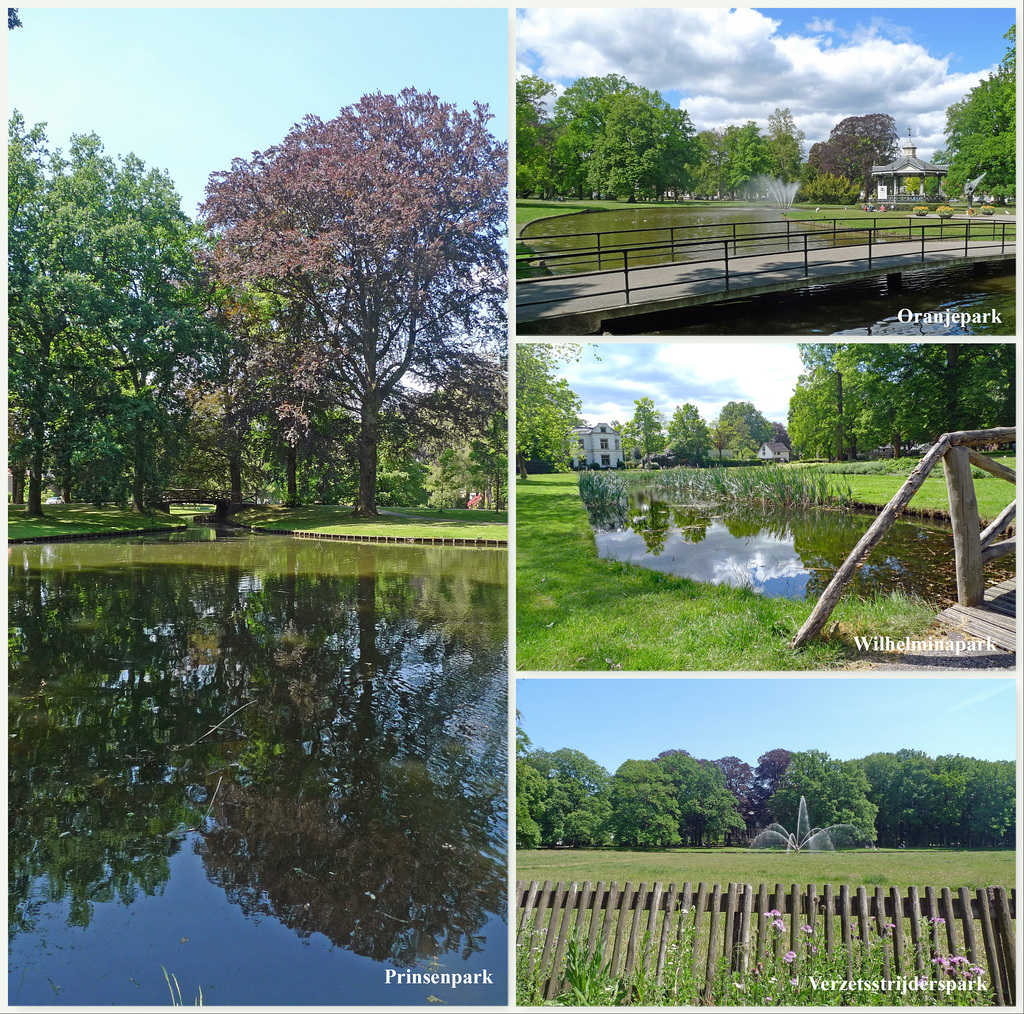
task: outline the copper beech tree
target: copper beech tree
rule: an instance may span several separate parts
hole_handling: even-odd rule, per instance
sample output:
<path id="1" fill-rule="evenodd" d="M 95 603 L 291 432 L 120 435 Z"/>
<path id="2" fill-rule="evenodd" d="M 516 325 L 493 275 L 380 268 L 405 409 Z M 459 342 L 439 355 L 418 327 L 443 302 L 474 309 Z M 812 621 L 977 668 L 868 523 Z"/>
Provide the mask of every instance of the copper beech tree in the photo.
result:
<path id="1" fill-rule="evenodd" d="M 442 388 L 455 390 L 493 357 L 495 343 L 505 340 L 507 148 L 486 129 L 491 115 L 479 104 L 470 112 L 407 88 L 398 95 L 369 94 L 326 123 L 311 114 L 294 126 L 282 143 L 211 176 L 202 212 L 216 236 L 212 262 L 221 279 L 232 286 L 273 293 L 299 311 L 304 326 L 295 343 L 296 368 L 305 378 L 304 387 L 358 419 L 359 484 L 355 514 L 374 515 L 377 448 L 382 409 L 401 409 L 407 395 Z"/>

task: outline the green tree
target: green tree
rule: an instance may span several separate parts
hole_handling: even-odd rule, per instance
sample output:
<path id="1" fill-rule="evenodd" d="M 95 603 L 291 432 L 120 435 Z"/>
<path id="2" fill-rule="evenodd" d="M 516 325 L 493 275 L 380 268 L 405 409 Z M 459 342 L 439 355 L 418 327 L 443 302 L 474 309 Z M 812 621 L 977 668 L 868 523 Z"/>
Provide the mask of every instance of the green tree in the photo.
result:
<path id="1" fill-rule="evenodd" d="M 948 186 L 955 192 L 961 189 L 967 181 L 985 173 L 983 188 L 1000 196 L 1015 197 L 1016 171 L 1016 87 L 1015 64 L 1015 25 L 1003 36 L 1011 43 L 998 70 L 970 91 L 964 99 L 946 109 L 946 146 L 944 155 L 949 165 Z"/>
<path id="2" fill-rule="evenodd" d="M 634 401 L 635 407 L 634 415 L 624 428 L 623 435 L 629 437 L 635 449 L 643 458 L 663 450 L 665 439 L 664 431 L 665 423 L 664 415 L 656 409 L 653 400 L 647 397 L 643 397 Z"/>
<path id="3" fill-rule="evenodd" d="M 833 175 L 827 171 L 816 174 L 813 180 L 805 184 L 802 191 L 805 200 L 819 204 L 852 204 L 858 201 L 860 194 L 860 182 L 852 183 L 843 176 Z"/>
<path id="4" fill-rule="evenodd" d="M 607 824 L 610 813 L 610 777 L 606 770 L 580 751 L 563 748 L 552 752 L 537 749 L 527 755 L 526 762 L 542 776 L 549 786 L 542 813 L 538 819 L 542 834 L 541 843 L 547 845 L 587 846 L 603 844 L 607 836 Z"/>
<path id="5" fill-rule="evenodd" d="M 796 826 L 800 796 L 805 797 L 809 813 L 814 826 L 825 827 L 837 824 L 852 824 L 859 828 L 871 842 L 876 839 L 875 819 L 879 808 L 867 798 L 870 788 L 864 769 L 858 762 L 833 759 L 825 752 L 812 750 L 792 753 L 780 787 L 771 798 L 770 805 L 779 823 L 786 827 Z"/>
<path id="6" fill-rule="evenodd" d="M 680 823 L 680 836 L 692 845 L 710 844 L 719 839 L 730 830 L 744 828 L 744 823 L 736 809 L 736 798 L 727 786 L 723 770 L 711 761 L 695 759 L 684 750 L 669 750 L 659 755 L 655 763 L 661 767 L 673 785 L 679 807 Z"/>
<path id="7" fill-rule="evenodd" d="M 694 190 L 701 195 L 721 198 L 723 194 L 726 167 L 728 159 L 728 151 L 725 143 L 726 133 L 725 128 L 715 128 L 699 132 L 697 139 L 699 146 L 698 163 L 695 170 Z"/>
<path id="8" fill-rule="evenodd" d="M 738 402 L 732 401 L 723 406 L 718 418 L 719 423 L 731 427 L 735 435 L 731 447 L 748 457 L 756 454 L 762 443 L 772 439 L 773 433 L 772 425 L 751 402 Z"/>
<path id="9" fill-rule="evenodd" d="M 771 154 L 771 174 L 785 182 L 793 182 L 800 179 L 800 170 L 803 153 L 802 146 L 805 136 L 804 132 L 796 127 L 791 111 L 788 107 L 784 109 L 776 108 L 769 117 L 766 144 Z"/>
<path id="10" fill-rule="evenodd" d="M 609 191 L 634 201 L 639 197 L 658 199 L 668 190 L 678 191 L 688 188 L 693 178 L 690 166 L 696 162 L 699 149 L 694 140 L 694 130 L 685 111 L 673 108 L 658 93 L 634 86 L 611 99 L 603 133 L 595 141 L 593 157 L 589 163 L 588 180 L 595 191 Z"/>
<path id="11" fill-rule="evenodd" d="M 67 155 L 48 151 L 43 126 L 27 129 L 23 118 L 15 112 L 9 127 L 8 317 L 11 409 L 22 419 L 18 441 L 11 449 L 12 461 L 28 461 L 29 483 L 26 513 L 40 516 L 43 479 L 51 465 L 64 481 L 74 470 L 122 476 L 115 494 L 142 509 L 148 491 L 159 485 L 169 472 L 167 448 L 182 420 L 178 395 L 180 378 L 200 372 L 211 335 L 195 296 L 197 233 L 180 208 L 171 180 L 132 155 L 116 160 L 106 155 L 96 134 L 73 136 Z"/>
<path id="12" fill-rule="evenodd" d="M 579 358 L 579 348 L 564 345 L 518 344 L 516 348 L 516 453 L 521 479 L 528 479 L 526 461 L 532 458 L 549 460 L 555 470 L 564 471 L 568 468 L 567 462 L 571 428 L 578 425 L 581 402 L 566 380 L 555 375 L 558 364 L 566 358 Z"/>
<path id="13" fill-rule="evenodd" d="M 678 845 L 681 841 L 678 831 L 679 809 L 672 783 L 665 771 L 652 761 L 628 760 L 617 769 L 612 781 L 610 826 L 615 845 L 649 847 Z"/>
<path id="14" fill-rule="evenodd" d="M 667 427 L 668 450 L 680 461 L 692 464 L 703 464 L 706 460 L 712 444 L 707 425 L 701 417 L 695 405 L 688 403 L 677 407 Z"/>
<path id="15" fill-rule="evenodd" d="M 545 101 L 554 91 L 554 85 L 535 75 L 516 78 L 516 194 L 527 196 L 533 193 L 545 193 L 551 182 L 551 165 L 553 137 L 553 125 L 546 114 Z"/>
<path id="16" fill-rule="evenodd" d="M 757 176 L 770 174 L 773 166 L 773 154 L 766 140 L 761 134 L 756 122 L 749 121 L 743 126 L 730 125 L 726 128 L 724 140 L 726 155 L 723 183 L 724 188 L 734 198 L 746 190 L 749 182 Z"/>

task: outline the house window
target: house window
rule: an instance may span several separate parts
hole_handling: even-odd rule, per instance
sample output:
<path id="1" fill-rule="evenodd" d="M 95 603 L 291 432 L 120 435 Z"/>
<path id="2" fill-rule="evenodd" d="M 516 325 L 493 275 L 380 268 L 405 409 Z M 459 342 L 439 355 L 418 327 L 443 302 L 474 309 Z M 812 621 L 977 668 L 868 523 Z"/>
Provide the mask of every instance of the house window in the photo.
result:
<path id="1" fill-rule="evenodd" d="M 601 455 L 601 463 L 603 467 L 610 467 L 611 464 L 610 455 Z"/>
<path id="2" fill-rule="evenodd" d="M 600 438 L 600 450 L 609 450 L 609 442 L 607 438 Z"/>
<path id="3" fill-rule="evenodd" d="M 585 448 L 584 439 L 580 436 L 578 443 L 579 448 L 581 449 Z"/>
<path id="4" fill-rule="evenodd" d="M 615 438 L 614 447 L 615 450 L 620 450 L 620 445 L 619 438 Z"/>

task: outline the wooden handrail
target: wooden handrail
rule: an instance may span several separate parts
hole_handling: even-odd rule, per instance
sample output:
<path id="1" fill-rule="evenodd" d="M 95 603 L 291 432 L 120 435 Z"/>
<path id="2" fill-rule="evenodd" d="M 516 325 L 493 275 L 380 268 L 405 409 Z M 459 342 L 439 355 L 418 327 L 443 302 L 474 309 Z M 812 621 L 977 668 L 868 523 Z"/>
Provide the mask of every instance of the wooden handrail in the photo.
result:
<path id="1" fill-rule="evenodd" d="M 858 568 L 896 520 L 937 462 L 942 459 L 945 472 L 953 531 L 958 600 L 963 606 L 975 606 L 984 601 L 984 563 L 1015 550 L 1015 539 L 992 545 L 992 540 L 1008 524 L 1009 516 L 1005 517 L 997 530 L 985 529 L 986 542 L 983 546 L 971 468 L 971 446 L 1016 441 L 1016 427 L 1001 427 L 984 430 L 960 431 L 943 434 L 915 467 L 906 481 L 857 544 L 835 574 L 790 645 L 797 649 L 818 635 L 834 609 L 840 596 Z M 1001 478 L 1016 482 L 1016 474 L 1001 465 L 985 469 Z"/>

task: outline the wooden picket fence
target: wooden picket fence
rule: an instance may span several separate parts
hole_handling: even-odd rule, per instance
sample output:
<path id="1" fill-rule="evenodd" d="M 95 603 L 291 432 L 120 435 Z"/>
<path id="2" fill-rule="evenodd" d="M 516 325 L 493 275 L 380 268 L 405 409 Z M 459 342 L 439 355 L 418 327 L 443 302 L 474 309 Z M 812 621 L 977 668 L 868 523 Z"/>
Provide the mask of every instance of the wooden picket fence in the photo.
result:
<path id="1" fill-rule="evenodd" d="M 832 886 L 777 886 L 740 884 L 673 884 L 561 883 L 517 882 L 517 946 L 529 948 L 528 971 L 539 976 L 546 999 L 565 989 L 564 960 L 569 939 L 585 942 L 588 956 L 598 951 L 611 976 L 625 978 L 641 968 L 652 971 L 661 984 L 667 955 L 692 926 L 692 970 L 709 1002 L 717 973 L 723 966 L 741 979 L 760 962 L 777 960 L 784 949 L 806 954 L 807 927 L 822 934 L 829 959 L 840 949 L 846 956 L 848 981 L 854 979 L 854 940 L 868 946 L 873 937 L 881 942 L 884 978 L 935 977 L 932 958 L 958 955 L 987 970 L 996 1006 L 1016 1005 L 1015 888 L 991 887 L 971 893 L 966 888 L 909 887 L 904 897 L 899 888 Z M 767 914 L 774 910 L 788 927 L 780 933 Z"/>

